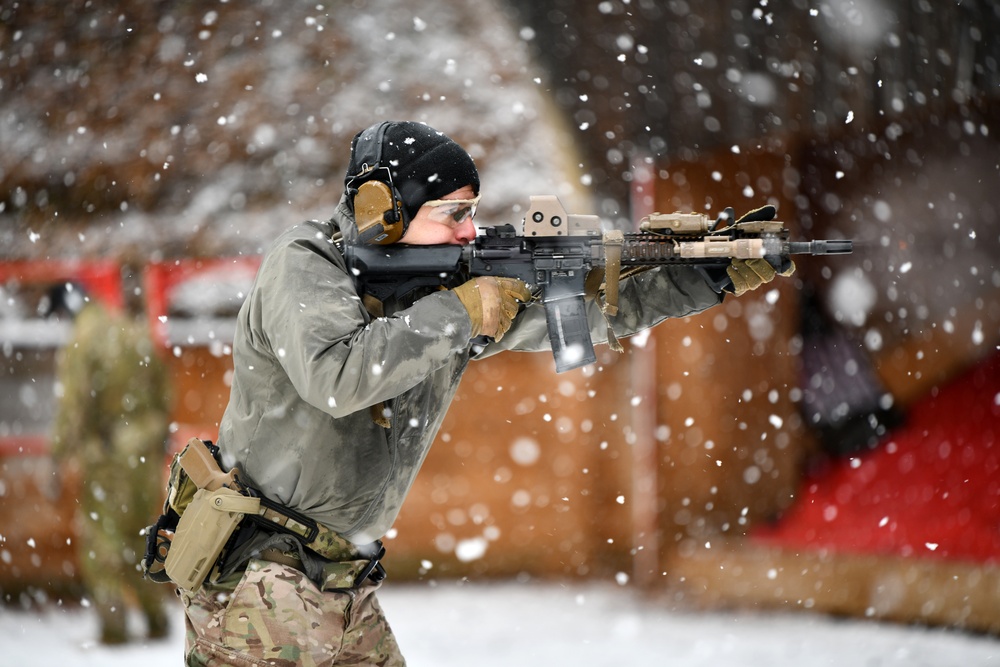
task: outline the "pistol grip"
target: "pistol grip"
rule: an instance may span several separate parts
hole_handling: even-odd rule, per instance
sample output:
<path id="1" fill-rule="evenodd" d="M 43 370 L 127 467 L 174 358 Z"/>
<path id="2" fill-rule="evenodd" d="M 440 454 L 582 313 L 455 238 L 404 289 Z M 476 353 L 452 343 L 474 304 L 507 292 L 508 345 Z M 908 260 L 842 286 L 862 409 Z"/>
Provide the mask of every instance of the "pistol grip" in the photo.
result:
<path id="1" fill-rule="evenodd" d="M 228 473 L 223 472 L 218 463 L 204 442 L 197 438 L 192 438 L 180 456 L 179 461 L 184 470 L 198 488 L 214 492 L 220 488 L 229 486 L 235 481 L 235 470 Z"/>

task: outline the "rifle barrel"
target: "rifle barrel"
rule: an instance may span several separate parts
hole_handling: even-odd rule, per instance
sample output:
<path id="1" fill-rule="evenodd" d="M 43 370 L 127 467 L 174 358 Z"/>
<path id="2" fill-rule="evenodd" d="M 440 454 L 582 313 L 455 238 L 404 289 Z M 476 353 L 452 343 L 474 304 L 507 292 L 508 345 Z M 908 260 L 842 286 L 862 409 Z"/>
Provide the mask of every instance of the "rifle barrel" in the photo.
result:
<path id="1" fill-rule="evenodd" d="M 849 254 L 853 252 L 853 242 L 850 240 L 817 240 L 805 242 L 788 242 L 788 254 L 832 255 Z"/>

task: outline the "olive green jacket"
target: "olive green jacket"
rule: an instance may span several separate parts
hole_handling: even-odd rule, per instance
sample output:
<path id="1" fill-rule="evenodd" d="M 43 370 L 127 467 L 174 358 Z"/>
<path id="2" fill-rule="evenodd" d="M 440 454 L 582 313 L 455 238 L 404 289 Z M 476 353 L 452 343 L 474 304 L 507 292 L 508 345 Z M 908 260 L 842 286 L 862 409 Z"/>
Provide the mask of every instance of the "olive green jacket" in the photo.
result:
<path id="1" fill-rule="evenodd" d="M 349 208 L 343 199 L 330 222 L 304 222 L 280 236 L 265 256 L 253 286 L 239 313 L 233 349 L 234 369 L 230 401 L 220 425 L 219 442 L 226 466 L 238 465 L 249 482 L 268 496 L 314 519 L 360 545 L 382 537 L 391 526 L 436 435 L 469 360 L 504 350 L 540 351 L 549 349 L 543 308 L 530 305 L 500 342 L 474 349 L 470 340 L 471 326 L 466 310 L 452 291 L 436 291 L 385 317 L 373 318 L 364 308 L 342 255 L 330 237 L 339 228 L 350 242 L 355 229 Z M 686 267 L 648 272 L 623 282 L 621 289 L 622 314 L 610 321 L 618 337 L 632 334 L 669 317 L 690 315 L 722 301 L 695 270 Z M 606 342 L 608 325 L 597 304 L 592 302 L 589 314 L 595 343 Z M 373 421 L 371 406 L 384 402 L 392 427 L 384 429 Z"/>

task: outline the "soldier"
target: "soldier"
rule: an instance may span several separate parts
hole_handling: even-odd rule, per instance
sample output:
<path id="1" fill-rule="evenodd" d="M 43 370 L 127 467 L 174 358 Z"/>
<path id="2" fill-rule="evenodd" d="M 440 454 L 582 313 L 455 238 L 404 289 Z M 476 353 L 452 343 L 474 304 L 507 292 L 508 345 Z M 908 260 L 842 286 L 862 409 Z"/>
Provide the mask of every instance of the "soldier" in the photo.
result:
<path id="1" fill-rule="evenodd" d="M 110 645 L 128 642 L 126 627 L 126 602 L 136 597 L 147 625 L 149 639 L 166 637 L 169 625 L 163 605 L 164 589 L 142 584 L 137 549 L 148 517 L 158 509 L 162 484 L 161 472 L 168 433 L 170 397 L 166 367 L 141 317 L 136 299 L 126 299 L 132 306 L 127 314 L 115 313 L 82 295 L 79 288 L 70 284 L 53 295 L 53 305 L 58 312 L 60 304 L 75 314 L 73 334 L 60 356 L 57 372 L 57 410 L 52 442 L 53 456 L 71 476 L 81 479 L 76 543 L 82 579 L 100 619 L 100 642 Z"/>
<path id="2" fill-rule="evenodd" d="M 257 664 L 290 665 L 404 665 L 404 661 L 374 594 L 381 580 L 376 562 L 383 552 L 379 540 L 391 526 L 442 421 L 469 360 L 505 350 L 540 350 L 548 348 L 544 311 L 535 305 L 520 309 L 532 297 L 524 284 L 511 278 L 480 277 L 450 290 L 425 290 L 404 303 L 380 304 L 358 292 L 337 242 L 350 243 L 467 244 L 477 235 L 473 220 L 480 197 L 480 179 L 472 158 L 453 140 L 426 125 L 413 122 L 383 122 L 362 131 L 353 139 L 344 192 L 331 220 L 303 222 L 280 236 L 268 251 L 237 319 L 231 396 L 217 436 L 224 468 L 238 467 L 240 477 L 261 494 L 329 529 L 327 545 L 303 544 L 286 533 L 262 531 L 226 556 L 221 578 L 194 591 L 181 591 L 187 617 L 188 665 Z M 630 335 L 672 316 L 690 315 L 722 302 L 701 272 L 688 267 L 664 267 L 624 280 L 620 286 L 620 314 L 607 320 L 618 337 Z M 596 314 L 593 335 L 595 342 L 607 342 L 607 324 Z M 751 279 L 752 287 L 774 277 L 773 268 Z M 472 344 L 481 334 L 493 339 L 484 349 Z"/>

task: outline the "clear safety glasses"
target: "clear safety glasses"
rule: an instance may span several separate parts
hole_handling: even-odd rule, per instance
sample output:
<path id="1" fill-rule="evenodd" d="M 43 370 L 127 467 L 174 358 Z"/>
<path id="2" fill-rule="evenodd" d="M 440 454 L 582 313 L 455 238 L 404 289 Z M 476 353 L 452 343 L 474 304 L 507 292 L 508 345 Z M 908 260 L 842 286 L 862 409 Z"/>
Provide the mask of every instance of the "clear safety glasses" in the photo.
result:
<path id="1" fill-rule="evenodd" d="M 422 205 L 430 207 L 429 218 L 435 222 L 455 228 L 464 222 L 466 218 L 470 219 L 474 218 L 481 196 L 477 196 L 473 199 L 447 199 L 431 200 L 426 202 Z"/>

